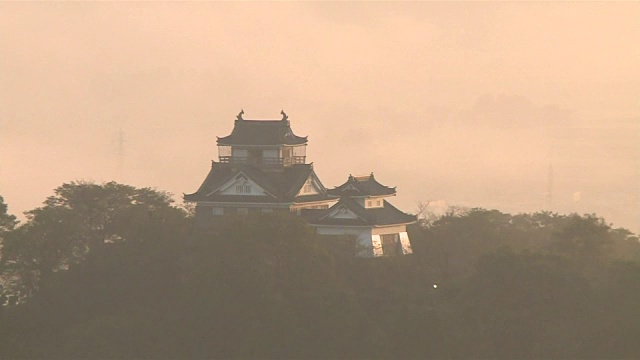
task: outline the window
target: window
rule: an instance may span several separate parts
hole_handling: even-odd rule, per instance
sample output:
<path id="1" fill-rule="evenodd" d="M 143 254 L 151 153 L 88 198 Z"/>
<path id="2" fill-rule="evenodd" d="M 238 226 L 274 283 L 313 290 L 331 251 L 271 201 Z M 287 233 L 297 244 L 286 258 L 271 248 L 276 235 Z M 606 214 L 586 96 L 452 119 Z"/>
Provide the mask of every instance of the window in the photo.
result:
<path id="1" fill-rule="evenodd" d="M 374 199 L 376 200 L 366 200 L 366 205 L 365 207 L 367 208 L 382 207 L 382 200 L 378 199 Z"/>
<path id="2" fill-rule="evenodd" d="M 250 194 L 251 192 L 251 186 L 249 185 L 236 185 L 236 193 L 243 194 Z"/>
<path id="3" fill-rule="evenodd" d="M 212 210 L 212 214 L 215 216 L 220 216 L 224 215 L 224 208 L 218 207 L 213 207 Z"/>
<path id="4" fill-rule="evenodd" d="M 237 208 L 237 213 L 240 215 L 248 215 L 248 208 Z"/>
<path id="5" fill-rule="evenodd" d="M 273 211 L 273 209 L 271 208 L 262 208 L 262 213 L 272 213 Z"/>

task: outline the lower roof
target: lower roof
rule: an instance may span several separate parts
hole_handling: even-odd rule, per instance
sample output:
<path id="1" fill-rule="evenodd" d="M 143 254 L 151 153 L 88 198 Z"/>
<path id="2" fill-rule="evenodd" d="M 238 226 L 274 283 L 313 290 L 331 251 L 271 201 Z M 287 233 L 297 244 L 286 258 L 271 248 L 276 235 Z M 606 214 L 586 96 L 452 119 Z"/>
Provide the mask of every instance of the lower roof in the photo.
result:
<path id="1" fill-rule="evenodd" d="M 321 210 L 315 209 L 302 209 L 301 214 L 310 224 L 315 225 L 355 226 L 382 226 L 408 224 L 416 221 L 416 217 L 405 213 L 398 209 L 388 202 L 384 201 L 383 207 L 375 208 L 365 208 L 360 205 L 350 197 L 342 197 L 340 201 L 328 209 Z M 340 207 L 345 207 L 357 215 L 356 219 L 334 218 L 327 216 Z"/>
<path id="2" fill-rule="evenodd" d="M 314 195 L 296 196 L 310 175 L 316 177 L 311 164 L 296 164 L 285 168 L 281 171 L 267 172 L 251 165 L 223 164 L 214 162 L 209 173 L 198 190 L 194 193 L 184 195 L 184 200 L 190 202 L 257 203 L 295 203 L 314 202 L 328 200 L 334 200 L 338 197 L 327 194 L 325 189 L 319 194 Z M 258 185 L 266 190 L 270 195 L 221 195 L 214 191 L 234 178 L 241 172 Z"/>

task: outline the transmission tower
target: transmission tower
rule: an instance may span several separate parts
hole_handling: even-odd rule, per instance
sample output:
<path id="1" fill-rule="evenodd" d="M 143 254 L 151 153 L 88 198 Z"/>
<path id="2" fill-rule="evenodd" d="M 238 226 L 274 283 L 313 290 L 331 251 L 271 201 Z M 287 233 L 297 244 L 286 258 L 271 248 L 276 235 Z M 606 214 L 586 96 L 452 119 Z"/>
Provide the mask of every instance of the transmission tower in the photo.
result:
<path id="1" fill-rule="evenodd" d="M 125 138 L 125 134 L 121 127 L 118 132 L 117 139 L 117 171 L 118 181 L 122 181 L 123 174 L 124 170 L 124 146 L 126 141 Z"/>

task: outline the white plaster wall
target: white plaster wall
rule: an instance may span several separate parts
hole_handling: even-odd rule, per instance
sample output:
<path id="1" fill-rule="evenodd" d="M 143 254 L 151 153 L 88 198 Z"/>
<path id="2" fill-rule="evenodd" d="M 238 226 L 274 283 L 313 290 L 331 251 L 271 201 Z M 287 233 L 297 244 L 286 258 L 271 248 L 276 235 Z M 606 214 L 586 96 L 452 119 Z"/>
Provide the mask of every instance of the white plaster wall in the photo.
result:
<path id="1" fill-rule="evenodd" d="M 399 235 L 403 254 L 411 254 L 413 253 L 410 241 L 407 232 L 400 232 Z"/>
<path id="2" fill-rule="evenodd" d="M 363 206 L 366 208 L 383 208 L 384 206 L 384 202 L 383 198 L 378 197 L 375 197 L 371 198 L 367 198 L 363 199 Z"/>
<path id="3" fill-rule="evenodd" d="M 399 226 L 378 227 L 372 229 L 372 234 L 378 235 L 387 234 L 392 234 L 397 233 L 406 232 L 406 225 L 397 225 Z"/>
<path id="4" fill-rule="evenodd" d="M 277 149 L 266 149 L 268 150 L 263 150 L 262 156 L 264 157 L 262 158 L 278 158 L 279 156 L 279 150 Z"/>
<path id="5" fill-rule="evenodd" d="M 328 209 L 329 208 L 336 204 L 338 200 L 330 200 L 330 201 L 315 203 L 303 203 L 295 205 L 292 205 L 291 208 L 292 211 L 301 209 L 310 208 L 314 208 L 315 206 L 322 205 L 326 205 Z"/>
<path id="6" fill-rule="evenodd" d="M 372 235 L 372 253 L 373 257 L 378 257 L 383 256 L 383 251 L 381 239 L 380 235 Z"/>
<path id="7" fill-rule="evenodd" d="M 317 227 L 317 233 L 321 235 L 351 235 L 356 236 L 357 256 L 360 257 L 374 257 L 375 256 L 372 240 L 371 228 L 360 228 L 338 227 Z"/>
<path id="8" fill-rule="evenodd" d="M 375 242 L 376 236 L 379 240 L 381 235 L 390 234 L 398 234 L 401 245 L 402 251 L 404 255 L 413 253 L 411 245 L 408 234 L 406 231 L 406 225 L 400 225 L 396 226 L 392 226 L 379 228 L 373 228 L 372 231 L 374 242 L 374 249 L 375 247 Z M 382 251 L 382 249 L 379 250 Z"/>
<path id="9" fill-rule="evenodd" d="M 299 145 L 301 146 L 297 146 L 293 147 L 293 156 L 306 156 L 306 145 Z"/>
<path id="10" fill-rule="evenodd" d="M 232 157 L 237 158 L 244 158 L 248 157 L 248 150 L 246 149 L 240 149 L 232 148 Z"/>
<path id="11" fill-rule="evenodd" d="M 316 182 L 311 175 L 305 182 L 297 194 L 297 196 L 304 195 L 313 195 L 318 194 L 320 193 L 318 184 Z M 306 192 L 305 191 L 306 186 L 309 181 L 311 181 L 311 187 L 310 191 Z"/>

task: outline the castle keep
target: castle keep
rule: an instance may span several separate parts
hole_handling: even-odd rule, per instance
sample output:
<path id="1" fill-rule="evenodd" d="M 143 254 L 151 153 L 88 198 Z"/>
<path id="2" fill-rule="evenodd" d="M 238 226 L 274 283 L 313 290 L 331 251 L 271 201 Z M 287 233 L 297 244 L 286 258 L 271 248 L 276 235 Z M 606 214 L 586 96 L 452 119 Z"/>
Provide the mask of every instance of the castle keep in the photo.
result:
<path id="1" fill-rule="evenodd" d="M 307 163 L 306 154 L 307 138 L 294 135 L 287 115 L 282 111 L 280 120 L 245 120 L 242 111 L 237 116 L 231 135 L 217 138 L 219 156 L 217 161 L 212 161 L 211 169 L 199 189 L 194 193 L 184 195 L 184 201 L 196 203 L 196 224 L 202 227 L 210 226 L 216 219 L 230 214 L 269 213 L 275 211 L 292 211 L 303 217 L 321 235 L 353 235 L 357 240 L 357 257 L 371 257 L 410 254 L 412 250 L 405 226 L 416 221 L 416 217 L 398 210 L 385 199 L 396 195 L 396 190 L 378 183 L 373 174 L 365 176 L 350 176 L 345 183 L 333 189 L 326 189 L 314 171 L 312 163 Z"/>

